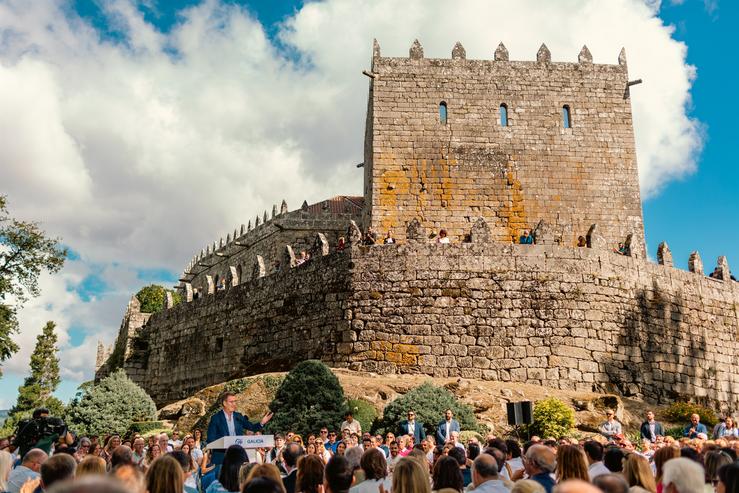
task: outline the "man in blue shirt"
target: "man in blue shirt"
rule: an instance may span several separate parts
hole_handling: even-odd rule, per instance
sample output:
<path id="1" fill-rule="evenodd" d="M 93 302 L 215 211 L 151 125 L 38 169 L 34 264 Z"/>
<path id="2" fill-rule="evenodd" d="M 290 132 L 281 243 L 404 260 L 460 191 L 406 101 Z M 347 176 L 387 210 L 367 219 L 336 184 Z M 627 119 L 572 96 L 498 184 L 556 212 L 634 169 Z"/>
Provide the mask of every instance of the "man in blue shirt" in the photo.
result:
<path id="1" fill-rule="evenodd" d="M 522 235 L 520 236 L 519 240 L 519 244 L 533 244 L 533 237 L 530 235 L 528 230 L 524 230 Z"/>
<path id="2" fill-rule="evenodd" d="M 552 449 L 543 445 L 532 445 L 525 454 L 524 463 L 525 470 L 530 479 L 538 483 L 545 489 L 546 493 L 551 493 L 555 485 L 555 481 L 552 476 L 556 466 L 556 455 Z"/>
<path id="3" fill-rule="evenodd" d="M 691 414 L 691 423 L 685 428 L 683 432 L 683 436 L 693 439 L 693 438 L 697 438 L 700 433 L 705 435 L 701 438 L 707 439 L 707 429 L 705 425 L 699 422 L 700 418 L 699 414 Z"/>

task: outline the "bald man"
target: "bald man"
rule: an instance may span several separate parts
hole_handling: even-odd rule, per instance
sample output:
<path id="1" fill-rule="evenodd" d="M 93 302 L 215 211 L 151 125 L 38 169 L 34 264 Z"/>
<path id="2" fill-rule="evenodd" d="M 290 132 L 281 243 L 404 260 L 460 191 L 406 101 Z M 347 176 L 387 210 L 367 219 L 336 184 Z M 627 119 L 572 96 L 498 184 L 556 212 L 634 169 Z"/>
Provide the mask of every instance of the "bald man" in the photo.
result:
<path id="1" fill-rule="evenodd" d="M 551 493 L 555 485 L 555 481 L 550 474 L 554 472 L 556 465 L 556 456 L 554 451 L 550 448 L 546 446 L 537 444 L 530 447 L 527 451 L 524 458 L 524 464 L 525 470 L 531 480 L 535 481 L 544 487 L 546 493 Z"/>
<path id="2" fill-rule="evenodd" d="M 487 453 L 482 453 L 473 461 L 472 472 L 472 482 L 475 493 L 506 493 L 510 490 L 499 476 L 498 472 L 498 467 L 496 459 Z"/>

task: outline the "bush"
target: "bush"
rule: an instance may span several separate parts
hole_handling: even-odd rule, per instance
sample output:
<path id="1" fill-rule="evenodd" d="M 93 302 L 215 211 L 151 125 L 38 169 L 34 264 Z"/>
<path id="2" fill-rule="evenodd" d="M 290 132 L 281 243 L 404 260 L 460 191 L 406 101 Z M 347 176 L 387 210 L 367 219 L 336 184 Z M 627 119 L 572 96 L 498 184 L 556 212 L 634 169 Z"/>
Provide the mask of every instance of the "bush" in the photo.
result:
<path id="1" fill-rule="evenodd" d="M 129 379 L 123 370 L 117 370 L 94 386 L 86 393 L 69 405 L 66 418 L 68 425 L 80 435 L 91 434 L 102 435 L 112 433 L 124 434 L 134 422 L 155 420 L 156 408 L 154 402 L 144 390 Z"/>
<path id="2" fill-rule="evenodd" d="M 129 427 L 129 431 L 133 434 L 137 433 L 142 435 L 146 435 L 154 431 L 160 430 L 165 428 L 163 421 L 140 421 L 138 422 L 132 422 Z"/>
<path id="3" fill-rule="evenodd" d="M 411 409 L 415 411 L 416 420 L 423 423 L 426 433 L 435 435 L 436 427 L 443 418 L 446 409 L 451 409 L 463 430 L 479 430 L 478 424 L 471 407 L 458 401 L 454 395 L 445 388 L 435 386 L 428 381 L 394 400 L 385 407 L 382 419 L 378 421 L 375 431 L 380 433 L 397 432 L 399 423 L 406 418 L 407 411 Z"/>
<path id="4" fill-rule="evenodd" d="M 140 289 L 136 296 L 141 305 L 141 312 L 146 313 L 153 313 L 161 311 L 165 306 L 166 292 L 171 292 L 173 299 L 173 304 L 175 306 L 181 302 L 181 297 L 179 293 L 175 291 L 166 289 L 162 286 L 158 285 L 150 285 Z"/>
<path id="5" fill-rule="evenodd" d="M 683 432 L 684 428 L 681 426 L 677 426 L 673 427 L 665 428 L 665 436 L 668 436 L 677 439 L 683 438 Z"/>
<path id="6" fill-rule="evenodd" d="M 482 436 L 479 432 L 475 431 L 468 430 L 464 430 L 460 432 L 459 441 L 464 444 L 467 444 L 471 438 L 475 438 L 478 442 L 478 443 L 482 444 L 484 440 Z"/>
<path id="7" fill-rule="evenodd" d="M 698 414 L 700 417 L 700 422 L 704 424 L 709 429 L 717 424 L 718 419 L 715 413 L 712 409 L 696 404 L 684 402 L 675 402 L 664 411 L 663 416 L 667 421 L 675 423 L 682 423 L 685 427 L 690 421 L 691 414 Z"/>
<path id="8" fill-rule="evenodd" d="M 321 427 L 325 426 L 330 429 L 338 430 L 343 419 L 346 408 L 343 390 L 337 378 L 324 363 L 316 360 L 308 360 L 300 363 L 288 373 L 278 389 L 274 398 L 269 407 L 275 414 L 266 427 L 271 433 L 292 431 L 305 436 L 318 431 Z"/>
<path id="9" fill-rule="evenodd" d="M 543 438 L 553 437 L 558 439 L 567 436 L 571 433 L 575 425 L 575 412 L 572 408 L 557 398 L 551 397 L 536 403 L 533 413 L 533 423 L 529 425 L 528 430 L 531 435 L 538 435 Z"/>
<path id="10" fill-rule="evenodd" d="M 362 399 L 352 399 L 347 402 L 348 410 L 352 412 L 353 416 L 361 425 L 363 431 L 370 431 L 374 425 L 375 421 L 378 417 L 378 412 L 372 404 Z"/>

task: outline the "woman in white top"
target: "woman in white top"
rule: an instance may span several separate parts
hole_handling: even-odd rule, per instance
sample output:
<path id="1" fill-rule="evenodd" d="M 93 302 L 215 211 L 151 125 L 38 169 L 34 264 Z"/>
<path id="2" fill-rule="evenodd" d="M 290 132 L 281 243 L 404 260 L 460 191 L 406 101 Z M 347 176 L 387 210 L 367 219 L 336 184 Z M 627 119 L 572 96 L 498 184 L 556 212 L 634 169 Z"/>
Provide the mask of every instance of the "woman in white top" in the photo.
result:
<path id="1" fill-rule="evenodd" d="M 386 493 L 390 493 L 392 486 L 392 482 L 388 476 L 387 463 L 383 453 L 376 448 L 370 448 L 363 453 L 360 462 L 360 466 L 365 475 L 365 480 L 350 488 L 349 493 L 377 493 L 380 489 L 381 485 Z"/>

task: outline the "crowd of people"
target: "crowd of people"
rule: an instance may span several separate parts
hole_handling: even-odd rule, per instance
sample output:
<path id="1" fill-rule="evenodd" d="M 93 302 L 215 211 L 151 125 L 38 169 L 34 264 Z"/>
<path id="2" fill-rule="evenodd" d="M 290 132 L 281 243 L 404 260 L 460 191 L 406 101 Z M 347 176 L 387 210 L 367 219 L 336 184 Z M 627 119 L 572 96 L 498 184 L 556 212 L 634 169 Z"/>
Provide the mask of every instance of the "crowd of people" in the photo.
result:
<path id="1" fill-rule="evenodd" d="M 83 437 L 72 442 L 61 440 L 47 450 L 32 448 L 21 455 L 11 439 L 0 440 L 0 492 L 19 493 L 61 492 L 80 493 L 108 492 L 159 493 L 465 493 L 739 493 L 739 431 L 730 415 L 710 431 L 694 414 L 678 440 L 664 435 L 664 428 L 650 411 L 641 425 L 639 444 L 626 439 L 614 412 L 608 410 L 599 435 L 587 439 L 531 437 L 527 442 L 491 435 L 460 442 L 460 425 L 449 408 L 433 427 L 425 427 L 410 409 L 395 431 L 374 435 L 364 430 L 350 412 L 337 430 L 323 427 L 306 437 L 291 431 L 274 435 L 274 447 L 248 450 L 237 444 L 211 453 L 200 429 L 181 436 L 179 431 L 144 437 L 136 433 L 131 436 Z M 223 410 L 212 417 L 208 433 L 219 436 L 258 432 L 272 417 L 268 412 L 260 423 L 252 423 L 236 411 L 235 395 L 226 392 L 221 400 Z"/>

